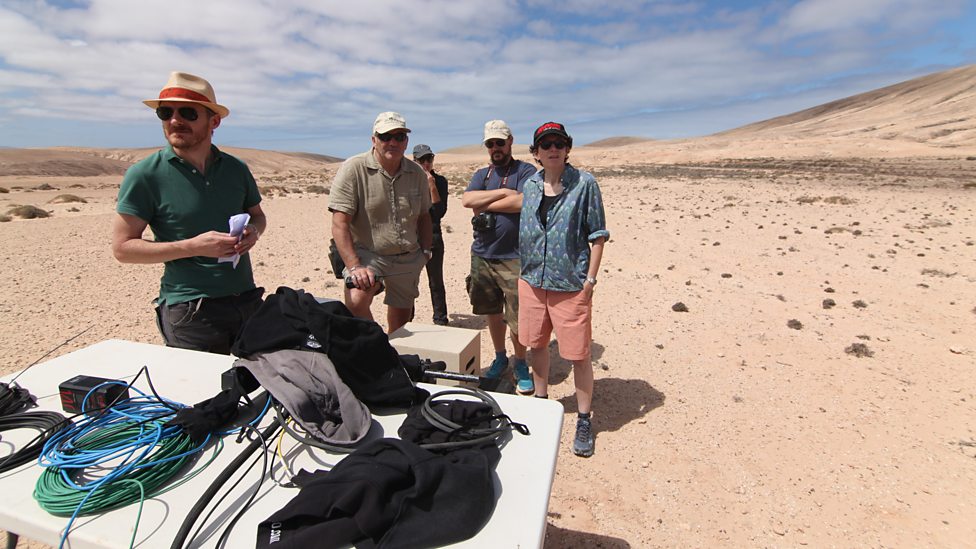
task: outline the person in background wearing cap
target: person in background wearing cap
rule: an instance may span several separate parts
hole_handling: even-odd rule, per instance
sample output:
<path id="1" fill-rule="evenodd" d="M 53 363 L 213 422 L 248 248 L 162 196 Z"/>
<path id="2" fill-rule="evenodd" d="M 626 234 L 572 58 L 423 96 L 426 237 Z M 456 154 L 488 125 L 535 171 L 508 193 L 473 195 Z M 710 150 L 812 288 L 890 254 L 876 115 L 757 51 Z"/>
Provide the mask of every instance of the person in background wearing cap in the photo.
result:
<path id="1" fill-rule="evenodd" d="M 165 263 L 159 295 L 156 301 L 157 325 L 167 346 L 227 354 L 243 324 L 262 302 L 263 288 L 255 288 L 249 254 L 267 226 L 257 185 L 249 169 L 242 161 L 221 151 L 211 143 L 213 132 L 229 114 L 229 109 L 217 103 L 213 89 L 204 78 L 174 71 L 157 98 L 144 101 L 162 121 L 162 129 L 169 146 L 149 156 L 128 169 L 121 185 L 112 226 L 112 252 L 121 263 Z M 238 237 L 229 233 L 229 217 L 242 213 L 250 214 L 250 220 Z M 146 240 L 142 235 L 147 225 L 152 229 L 154 241 Z M 240 261 L 217 261 L 237 254 Z"/>
<path id="2" fill-rule="evenodd" d="M 549 353 L 548 346 L 552 330 L 556 332 L 560 357 L 572 362 L 577 401 L 578 416 L 573 448 L 575 454 L 586 457 L 593 455 L 595 442 L 590 417 L 594 385 L 591 358 L 592 324 L 592 299 L 605 243 L 609 238 L 600 190 L 592 174 L 577 169 L 567 162 L 573 141 L 561 123 L 547 122 L 536 129 L 530 150 L 543 169 L 525 183 L 519 238 L 521 276 L 518 283 L 520 303 L 519 339 L 529 347 L 535 381 L 535 396 L 546 399 L 548 395 Z"/>
<path id="3" fill-rule="evenodd" d="M 473 238 L 470 273 L 465 282 L 474 314 L 486 315 L 490 334 L 496 356 L 485 374 L 487 378 L 499 378 L 509 365 L 505 344 L 505 326 L 509 328 L 515 358 L 513 368 L 516 390 L 523 395 L 534 392 L 533 379 L 526 362 L 526 349 L 519 339 L 517 282 L 520 270 L 519 263 L 518 233 L 523 183 L 537 171 L 531 164 L 512 158 L 513 135 L 507 124 L 501 120 L 491 120 L 485 124 L 483 142 L 490 156 L 490 166 L 476 171 L 462 197 L 462 205 L 473 210 Z"/>
<path id="4" fill-rule="evenodd" d="M 425 144 L 419 144 L 413 148 L 413 159 L 423 168 L 427 175 L 427 180 L 431 201 L 430 213 L 432 226 L 432 243 L 431 248 L 432 256 L 426 265 L 426 269 L 433 311 L 433 324 L 444 326 L 448 325 L 448 318 L 445 287 L 443 278 L 444 244 L 440 223 L 447 210 L 448 182 L 446 178 L 436 173 L 433 168 L 435 156 L 431 148 Z"/>
<path id="5" fill-rule="evenodd" d="M 431 199 L 426 171 L 405 157 L 409 130 L 403 117 L 394 111 L 378 114 L 373 126 L 371 150 L 347 159 L 338 170 L 330 192 L 329 210 L 332 214 L 331 232 L 338 251 L 346 266 L 342 274 L 351 280 L 353 287 L 344 289 L 345 304 L 356 317 L 373 319 L 370 309 L 373 298 L 382 288 L 386 287 L 387 329 L 390 334 L 408 322 L 412 313 L 414 301 L 419 294 L 419 274 L 432 255 Z"/>

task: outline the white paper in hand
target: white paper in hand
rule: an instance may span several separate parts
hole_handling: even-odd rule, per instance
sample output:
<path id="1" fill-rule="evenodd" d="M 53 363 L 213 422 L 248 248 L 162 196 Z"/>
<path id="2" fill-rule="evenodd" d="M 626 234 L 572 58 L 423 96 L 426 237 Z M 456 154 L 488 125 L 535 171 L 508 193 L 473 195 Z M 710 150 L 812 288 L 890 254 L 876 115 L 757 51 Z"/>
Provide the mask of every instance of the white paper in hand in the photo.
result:
<path id="1" fill-rule="evenodd" d="M 237 236 L 239 241 L 245 227 L 250 222 L 250 215 L 247 213 L 242 213 L 229 217 L 229 234 L 233 236 Z M 222 257 L 218 259 L 218 263 L 232 262 L 234 269 L 237 266 L 240 258 L 240 254 L 233 254 L 232 256 Z"/>

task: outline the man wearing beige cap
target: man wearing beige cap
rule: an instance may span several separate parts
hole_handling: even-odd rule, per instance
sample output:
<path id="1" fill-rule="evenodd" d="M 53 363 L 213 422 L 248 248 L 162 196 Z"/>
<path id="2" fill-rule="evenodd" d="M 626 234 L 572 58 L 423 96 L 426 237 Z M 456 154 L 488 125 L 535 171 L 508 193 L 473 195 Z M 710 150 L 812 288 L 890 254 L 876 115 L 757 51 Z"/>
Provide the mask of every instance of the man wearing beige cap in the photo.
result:
<path id="1" fill-rule="evenodd" d="M 430 212 L 431 202 L 426 172 L 420 166 L 404 157 L 410 131 L 401 115 L 394 112 L 385 112 L 378 115 L 373 126 L 371 150 L 347 159 L 340 168 L 331 187 L 329 209 L 332 214 L 331 232 L 338 252 L 346 266 L 342 274 L 353 283 L 344 292 L 345 304 L 356 317 L 373 319 L 370 308 L 373 299 L 382 289 L 386 289 L 387 329 L 391 333 L 409 321 L 415 300 L 419 295 L 419 276 L 425 264 L 431 257 L 432 231 Z"/>
<path id="2" fill-rule="evenodd" d="M 484 377 L 499 378 L 509 365 L 505 344 L 505 327 L 509 328 L 514 354 L 513 373 L 517 392 L 530 395 L 534 389 L 533 379 L 526 362 L 526 348 L 518 340 L 518 281 L 520 270 L 518 239 L 523 183 L 536 173 L 535 166 L 512 158 L 513 135 L 507 124 L 501 120 L 491 120 L 485 124 L 483 142 L 490 156 L 490 166 L 476 171 L 462 197 L 462 205 L 473 210 L 472 222 L 474 237 L 471 252 L 471 269 L 466 284 L 473 312 L 487 317 L 489 331 L 496 356 Z"/>
<path id="3" fill-rule="evenodd" d="M 249 254 L 266 227 L 266 218 L 260 205 L 261 197 L 252 174 L 243 162 L 212 145 L 212 134 L 230 110 L 216 102 L 214 90 L 204 78 L 174 71 L 157 97 L 142 102 L 157 112 L 168 146 L 128 168 L 121 185 L 112 226 L 112 251 L 117 260 L 124 263 L 164 263 L 164 270 L 156 303 L 157 325 L 167 346 L 228 354 L 244 321 L 260 306 L 263 288 L 255 288 Z M 152 228 L 153 240 L 142 238 L 146 227 Z"/>

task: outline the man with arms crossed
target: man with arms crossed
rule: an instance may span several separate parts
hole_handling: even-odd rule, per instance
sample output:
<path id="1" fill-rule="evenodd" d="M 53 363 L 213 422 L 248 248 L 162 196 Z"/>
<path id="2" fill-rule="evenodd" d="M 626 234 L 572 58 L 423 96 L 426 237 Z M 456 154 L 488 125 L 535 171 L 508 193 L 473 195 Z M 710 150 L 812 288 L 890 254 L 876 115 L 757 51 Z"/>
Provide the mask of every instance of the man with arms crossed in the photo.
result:
<path id="1" fill-rule="evenodd" d="M 260 205 L 261 198 L 252 174 L 243 162 L 217 149 L 212 143 L 213 132 L 230 111 L 216 102 L 213 88 L 204 78 L 174 71 L 157 98 L 142 101 L 156 112 L 169 146 L 153 154 L 129 168 L 122 182 L 112 226 L 112 251 L 117 260 L 124 263 L 164 263 L 159 296 L 156 301 L 157 325 L 167 346 L 227 354 L 244 322 L 260 306 L 263 288 L 255 288 L 249 254 L 266 227 L 266 218 Z M 229 217 L 242 213 L 250 214 L 250 220 L 237 237 L 229 234 Z M 143 233 L 147 225 L 152 229 L 154 241 L 143 239 Z M 239 255 L 239 261 L 217 260 Z"/>
<path id="2" fill-rule="evenodd" d="M 404 157 L 410 131 L 401 115 L 394 112 L 383 112 L 374 121 L 371 150 L 347 159 L 337 173 L 331 189 L 329 209 L 332 213 L 331 231 L 338 251 L 346 267 L 342 274 L 352 280 L 353 287 L 344 289 L 345 304 L 356 317 L 373 319 L 370 309 L 373 297 L 386 287 L 387 329 L 390 334 L 409 321 L 415 300 L 419 294 L 419 275 L 431 254 L 432 233 L 430 212 L 431 200 L 426 172 L 417 164 Z"/>
<path id="3" fill-rule="evenodd" d="M 526 348 L 518 341 L 518 297 L 517 282 L 520 271 L 518 239 L 523 183 L 537 171 L 531 164 L 512 158 L 513 135 L 507 124 L 501 120 L 492 120 L 485 124 L 483 143 L 488 151 L 491 162 L 488 167 L 476 171 L 462 197 L 462 205 L 473 210 L 474 239 L 471 250 L 471 268 L 467 283 L 467 289 L 474 313 L 487 316 L 489 331 L 496 356 L 484 377 L 499 378 L 509 365 L 505 347 L 505 329 L 507 324 L 513 345 L 515 359 L 513 367 L 517 392 L 530 395 L 534 390 L 533 379 L 526 362 Z"/>

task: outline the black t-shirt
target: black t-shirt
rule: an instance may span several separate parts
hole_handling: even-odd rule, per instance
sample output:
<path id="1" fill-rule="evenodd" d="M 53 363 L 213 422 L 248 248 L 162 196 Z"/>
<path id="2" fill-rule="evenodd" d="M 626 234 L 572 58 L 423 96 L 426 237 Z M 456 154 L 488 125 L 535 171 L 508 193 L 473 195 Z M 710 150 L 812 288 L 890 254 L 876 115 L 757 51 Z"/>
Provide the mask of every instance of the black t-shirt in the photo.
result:
<path id="1" fill-rule="evenodd" d="M 561 193 L 553 196 L 543 195 L 538 212 L 540 222 L 544 228 L 547 228 L 547 212 L 560 196 Z"/>

